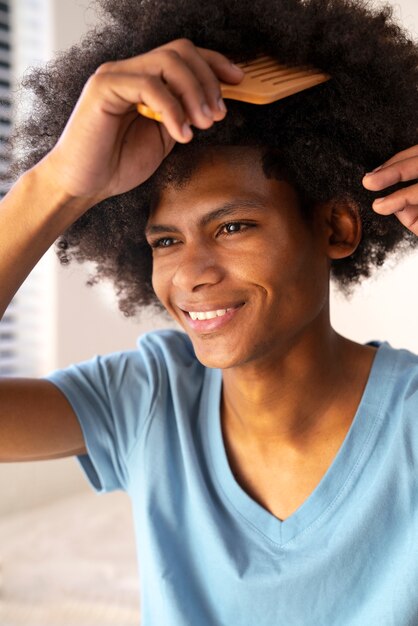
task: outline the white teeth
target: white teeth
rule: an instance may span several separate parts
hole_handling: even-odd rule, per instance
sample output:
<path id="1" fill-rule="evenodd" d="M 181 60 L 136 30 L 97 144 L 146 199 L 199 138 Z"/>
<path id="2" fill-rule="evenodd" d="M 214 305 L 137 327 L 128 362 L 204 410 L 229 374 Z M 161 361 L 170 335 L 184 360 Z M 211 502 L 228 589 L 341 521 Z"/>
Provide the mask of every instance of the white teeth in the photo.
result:
<path id="1" fill-rule="evenodd" d="M 220 309 L 220 310 L 204 312 L 189 312 L 190 317 L 194 320 L 199 319 L 199 320 L 212 319 L 216 317 L 220 317 L 224 315 L 228 311 L 232 309 Z"/>

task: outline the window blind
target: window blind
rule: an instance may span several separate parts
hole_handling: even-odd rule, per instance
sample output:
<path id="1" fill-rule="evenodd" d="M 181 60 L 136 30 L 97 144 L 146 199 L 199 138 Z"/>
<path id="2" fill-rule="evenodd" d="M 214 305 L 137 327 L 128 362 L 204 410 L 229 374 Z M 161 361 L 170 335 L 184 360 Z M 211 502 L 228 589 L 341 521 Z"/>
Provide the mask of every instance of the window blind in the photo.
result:
<path id="1" fill-rule="evenodd" d="M 0 129 L 0 173 L 7 175 L 8 161 L 5 151 L 5 140 L 10 133 L 11 123 L 11 56 L 10 19 L 9 2 L 0 2 L 0 9 Z M 12 374 L 16 368 L 16 356 L 14 346 L 16 335 L 15 323 L 16 315 L 16 303 L 12 302 L 3 318 L 0 327 L 0 375 Z M 0 186 L 0 197 L 4 196 L 7 190 L 6 183 L 2 182 Z"/>
<path id="2" fill-rule="evenodd" d="M 35 268 L 17 293 L 0 323 L 0 376 L 39 376 L 52 368 L 53 341 L 53 311 L 54 307 L 52 255 L 48 253 Z M 47 61 L 50 56 L 50 4 L 48 0 L 0 0 L 0 168 L 6 175 L 6 182 L 1 183 L 0 197 L 4 197 L 10 185 L 7 181 L 8 159 L 4 147 L 5 140 L 9 134 L 12 126 L 31 104 L 23 102 L 19 93 L 19 103 L 13 101 L 14 88 L 22 75 L 29 67 Z"/>
<path id="3" fill-rule="evenodd" d="M 8 2 L 0 2 L 0 169 L 2 174 L 7 173 L 7 168 L 8 164 L 5 152 L 5 147 L 4 143 L 10 133 L 11 123 L 11 56 L 10 27 L 10 18 Z M 4 183 L 0 185 L 0 192 L 2 198 L 6 191 Z"/>

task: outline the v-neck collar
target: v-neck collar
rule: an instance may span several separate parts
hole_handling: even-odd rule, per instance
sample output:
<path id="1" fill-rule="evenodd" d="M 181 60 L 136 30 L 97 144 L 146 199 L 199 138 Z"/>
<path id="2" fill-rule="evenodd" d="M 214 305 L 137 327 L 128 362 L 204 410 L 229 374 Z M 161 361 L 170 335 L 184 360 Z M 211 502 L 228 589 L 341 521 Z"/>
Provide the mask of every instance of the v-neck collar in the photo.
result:
<path id="1" fill-rule="evenodd" d="M 351 487 L 367 462 L 379 431 L 381 410 L 386 397 L 381 388 L 390 389 L 389 379 L 396 361 L 393 357 L 394 351 L 387 343 L 382 343 L 376 352 L 363 395 L 351 425 L 334 459 L 315 489 L 295 512 L 283 521 L 280 520 L 250 497 L 238 483 L 231 470 L 227 456 L 222 433 L 221 414 L 222 370 L 207 370 L 208 382 L 205 386 L 206 406 L 212 408 L 206 420 L 207 428 L 208 450 L 216 479 L 224 495 L 227 506 L 242 517 L 259 532 L 278 545 L 282 545 L 294 539 L 302 532 L 306 532 L 332 513 L 333 508 Z M 386 387 L 382 386 L 382 380 L 388 381 Z"/>

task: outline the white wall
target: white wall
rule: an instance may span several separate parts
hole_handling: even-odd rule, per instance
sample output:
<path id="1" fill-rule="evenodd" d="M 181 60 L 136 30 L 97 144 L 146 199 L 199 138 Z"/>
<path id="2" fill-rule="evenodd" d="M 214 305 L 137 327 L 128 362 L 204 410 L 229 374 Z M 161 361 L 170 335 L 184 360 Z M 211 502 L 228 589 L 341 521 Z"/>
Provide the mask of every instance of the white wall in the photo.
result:
<path id="1" fill-rule="evenodd" d="M 118 311 L 115 304 L 109 304 L 109 297 L 99 288 L 88 288 L 84 286 L 87 276 L 86 270 L 78 266 L 62 269 L 56 264 L 55 282 L 56 288 L 55 362 L 57 367 L 64 367 L 70 363 L 82 360 L 95 354 L 133 347 L 138 334 L 147 328 L 166 325 L 166 321 L 145 316 L 141 323 L 124 319 Z M 373 339 L 387 339 L 395 346 L 403 346 L 418 351 L 418 337 L 415 320 L 418 313 L 418 291 L 415 287 L 418 275 L 418 253 L 405 260 L 395 268 L 383 270 L 357 290 L 349 301 L 334 293 L 332 300 L 332 319 L 335 326 L 342 334 L 361 342 Z M 87 485 L 74 459 L 69 459 L 40 463 L 0 465 L 0 514 L 29 507 L 75 491 L 87 489 Z M 94 23 L 95 17 L 88 0 L 50 0 L 52 11 L 51 52 L 65 48 L 78 40 L 83 32 Z M 415 0 L 402 0 L 396 3 L 408 28 L 416 33 L 418 29 L 418 5 Z"/>

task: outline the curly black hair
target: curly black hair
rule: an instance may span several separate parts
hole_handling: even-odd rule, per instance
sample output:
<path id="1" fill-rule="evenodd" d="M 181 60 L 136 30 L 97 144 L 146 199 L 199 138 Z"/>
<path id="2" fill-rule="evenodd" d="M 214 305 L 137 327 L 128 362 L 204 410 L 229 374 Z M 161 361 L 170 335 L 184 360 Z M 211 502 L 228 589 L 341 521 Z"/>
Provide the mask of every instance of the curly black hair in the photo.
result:
<path id="1" fill-rule="evenodd" d="M 207 130 L 196 129 L 191 144 L 177 144 L 152 177 L 135 189 L 97 204 L 78 220 L 58 241 L 58 253 L 63 264 L 72 259 L 96 262 L 96 273 L 92 282 L 105 278 L 111 278 L 116 286 L 121 310 L 127 315 L 134 315 L 142 306 L 158 303 L 151 284 L 152 256 L 144 237 L 144 229 L 155 194 L 167 184 L 177 185 L 189 179 L 211 145 L 255 145 L 263 147 L 262 164 L 266 176 L 285 177 L 297 190 L 309 211 L 319 201 L 346 199 L 358 205 L 364 232 L 359 247 L 349 258 L 332 262 L 332 276 L 344 290 L 371 274 L 373 267 L 381 265 L 389 252 L 406 250 L 417 244 L 417 238 L 404 228 L 394 216 L 382 217 L 373 212 L 371 205 L 375 195 L 361 187 L 362 176 L 397 152 L 418 142 L 416 115 L 418 108 L 418 46 L 394 18 L 391 7 L 372 8 L 362 0 L 119 0 L 96 0 L 104 22 L 88 33 L 79 44 L 60 54 L 45 67 L 32 70 L 21 84 L 33 93 L 32 113 L 12 134 L 11 145 L 20 148 L 12 168 L 14 177 L 37 163 L 55 145 L 88 78 L 101 63 L 133 57 L 177 38 L 189 38 L 195 45 L 216 50 L 236 61 L 246 61 L 263 52 L 286 64 L 311 64 L 333 76 L 328 82 L 271 104 L 260 106 L 229 100 L 227 117 Z"/>

